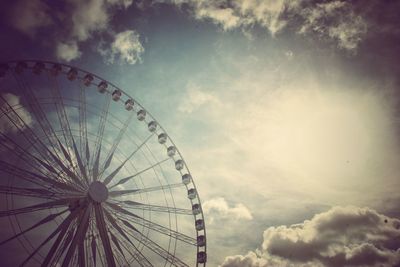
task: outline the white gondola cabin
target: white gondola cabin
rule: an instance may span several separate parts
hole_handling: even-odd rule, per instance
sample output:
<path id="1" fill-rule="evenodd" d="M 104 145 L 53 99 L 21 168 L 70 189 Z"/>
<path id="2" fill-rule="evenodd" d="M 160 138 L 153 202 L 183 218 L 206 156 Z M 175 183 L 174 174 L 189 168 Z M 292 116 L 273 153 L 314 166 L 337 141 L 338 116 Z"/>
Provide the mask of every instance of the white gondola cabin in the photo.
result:
<path id="1" fill-rule="evenodd" d="M 198 219 L 197 221 L 196 219 L 195 226 L 197 231 L 200 231 L 204 229 L 204 223 L 203 219 Z"/>
<path id="2" fill-rule="evenodd" d="M 183 160 L 178 160 L 175 162 L 175 166 L 176 170 L 180 171 L 181 170 L 183 169 L 184 165 L 184 164 Z"/>
<path id="3" fill-rule="evenodd" d="M 173 157 L 176 153 L 176 148 L 173 146 L 169 146 L 167 149 L 167 154 L 169 157 Z"/>
<path id="4" fill-rule="evenodd" d="M 191 181 L 192 178 L 190 174 L 184 174 L 182 177 L 182 183 L 186 185 L 188 185 Z"/>
<path id="5" fill-rule="evenodd" d="M 90 74 L 86 74 L 83 80 L 83 84 L 86 86 L 89 86 L 93 80 L 94 79 L 92 75 Z"/>
<path id="6" fill-rule="evenodd" d="M 134 103 L 133 99 L 129 99 L 127 100 L 126 100 L 125 104 L 125 108 L 127 111 L 131 111 L 133 109 Z"/>
<path id="7" fill-rule="evenodd" d="M 191 199 L 195 199 L 197 195 L 196 190 L 197 189 L 191 188 L 193 189 L 189 189 L 188 192 L 188 198 Z"/>
<path id="8" fill-rule="evenodd" d="M 192 207 L 192 209 L 193 215 L 197 215 L 201 213 L 201 209 L 200 205 L 196 203 L 197 204 L 193 204 Z"/>
<path id="9" fill-rule="evenodd" d="M 204 235 L 199 235 L 197 238 L 197 245 L 200 247 L 204 247 L 206 243 L 206 239 Z"/>
<path id="10" fill-rule="evenodd" d="M 162 144 L 166 143 L 167 139 L 167 134 L 163 133 L 162 133 L 158 135 L 158 141 L 161 145 Z"/>
<path id="11" fill-rule="evenodd" d="M 139 121 L 143 121 L 145 119 L 146 115 L 146 111 L 144 110 L 139 110 L 137 113 L 137 118 Z"/>
<path id="12" fill-rule="evenodd" d="M 97 88 L 98 86 L 98 91 L 101 93 L 105 93 L 108 86 L 107 82 L 103 81 L 102 81 L 98 84 Z"/>
<path id="13" fill-rule="evenodd" d="M 157 128 L 157 123 L 154 121 L 152 121 L 148 123 L 148 130 L 151 132 L 155 132 Z"/>
<path id="14" fill-rule="evenodd" d="M 200 251 L 202 252 L 198 252 L 197 257 L 197 262 L 200 263 L 205 263 L 207 261 L 207 257 L 206 252 Z"/>
<path id="15" fill-rule="evenodd" d="M 119 101 L 121 97 L 122 93 L 120 90 L 117 89 L 113 91 L 112 96 L 112 100 L 115 101 Z"/>

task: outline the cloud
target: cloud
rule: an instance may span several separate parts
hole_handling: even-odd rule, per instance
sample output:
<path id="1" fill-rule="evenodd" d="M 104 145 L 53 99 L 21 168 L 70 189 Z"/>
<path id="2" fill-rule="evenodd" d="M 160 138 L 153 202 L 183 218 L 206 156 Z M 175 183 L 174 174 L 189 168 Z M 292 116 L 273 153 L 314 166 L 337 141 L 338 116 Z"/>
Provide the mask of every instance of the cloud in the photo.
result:
<path id="1" fill-rule="evenodd" d="M 141 57 L 145 50 L 141 43 L 139 38 L 139 34 L 135 31 L 131 30 L 126 30 L 128 31 L 121 32 L 115 35 L 114 39 L 109 48 L 103 48 L 104 44 L 99 46 L 98 50 L 100 54 L 104 57 L 107 62 L 112 64 L 116 60 L 121 63 L 125 62 L 129 64 L 134 64 L 138 62 L 143 62 Z"/>
<path id="2" fill-rule="evenodd" d="M 56 54 L 59 59 L 62 59 L 69 62 L 70 61 L 79 58 L 81 55 L 82 54 L 78 47 L 77 42 L 71 41 L 73 42 L 63 43 L 58 43 L 56 51 Z"/>
<path id="3" fill-rule="evenodd" d="M 224 31 L 239 26 L 240 21 L 240 17 L 234 14 L 234 10 L 230 8 L 219 8 L 214 5 L 209 3 L 205 4 L 204 5 L 205 1 L 197 2 L 196 12 L 195 15 L 197 19 L 209 19 L 223 27 Z"/>
<path id="4" fill-rule="evenodd" d="M 320 38 L 337 42 L 339 48 L 350 50 L 356 49 L 366 32 L 367 28 L 363 17 L 355 13 L 352 5 L 340 0 L 332 0 L 327 2 L 315 4 L 309 1 L 299 0 L 267 0 L 263 1 L 253 0 L 237 0 L 231 1 L 219 0 L 221 1 L 207 0 L 198 1 L 190 0 L 177 0 L 173 2 L 179 5 L 186 4 L 190 6 L 196 19 L 208 19 L 220 26 L 225 30 L 228 30 L 240 27 L 247 28 L 256 25 L 260 25 L 269 31 L 271 35 L 275 35 L 286 28 L 298 29 L 297 33 L 302 35 L 317 34 Z"/>
<path id="5" fill-rule="evenodd" d="M 21 104 L 18 96 L 10 93 L 5 93 L 1 95 L 0 102 L 0 109 L 7 114 L 10 118 L 3 114 L 0 118 L 0 131 L 4 133 L 17 132 L 18 130 L 14 123 L 19 124 L 22 129 L 25 128 L 25 125 L 30 126 L 34 123 L 31 116 L 29 113 Z M 8 108 L 10 107 L 14 109 L 15 113 Z"/>
<path id="6" fill-rule="evenodd" d="M 69 61 L 79 58 L 82 54 L 79 50 L 79 43 L 90 39 L 94 33 L 100 33 L 108 30 L 109 25 L 114 6 L 127 8 L 133 1 L 128 1 L 116 0 L 112 1 L 98 0 L 92 0 L 83 2 L 76 0 L 69 0 L 68 2 L 70 6 L 71 12 L 70 14 L 66 16 L 69 21 L 70 29 L 66 29 L 69 31 L 66 38 L 64 37 L 62 41 L 57 41 L 56 57 Z"/>
<path id="7" fill-rule="evenodd" d="M 307 220 L 302 223 L 289 226 L 270 227 L 264 231 L 262 247 L 245 255 L 227 256 L 220 267 L 253 267 L 276 266 L 393 266 L 400 263 L 400 220 L 382 215 L 371 209 L 348 206 L 346 207 L 333 207 L 328 211 L 315 215 L 311 220 Z"/>
<path id="8" fill-rule="evenodd" d="M 239 219 L 246 220 L 252 220 L 253 217 L 250 211 L 246 206 L 241 203 L 236 203 L 233 207 L 229 205 L 225 199 L 221 197 L 218 197 L 205 201 L 202 206 L 204 211 L 207 216 L 208 222 L 212 223 L 216 220 L 222 219 L 241 220 Z"/>
<path id="9" fill-rule="evenodd" d="M 203 106 L 217 105 L 221 104 L 221 103 L 217 97 L 211 93 L 205 91 L 198 85 L 194 83 L 189 83 L 187 86 L 186 92 L 183 96 L 179 106 L 178 107 L 178 111 L 189 114 L 193 112 L 199 108 Z"/>
<path id="10" fill-rule="evenodd" d="M 378 88 L 368 81 L 363 82 L 350 80 L 338 72 L 333 74 L 331 68 L 326 70 L 330 74 L 319 73 L 311 74 L 307 68 L 297 69 L 305 62 L 296 52 L 296 62 L 281 54 L 283 62 L 278 70 L 270 69 L 278 64 L 265 64 L 261 67 L 255 63 L 246 63 L 242 58 L 234 57 L 232 61 L 241 63 L 235 71 L 236 77 L 221 72 L 217 73 L 219 80 L 214 83 L 222 88 L 207 88 L 204 84 L 201 92 L 211 92 L 218 106 L 208 102 L 191 115 L 191 119 L 216 125 L 211 132 L 205 127 L 189 133 L 192 140 L 199 140 L 209 145 L 205 147 L 196 144 L 188 153 L 193 161 L 203 162 L 195 171 L 212 179 L 215 174 L 227 184 L 234 186 L 248 186 L 251 190 L 267 197 L 273 196 L 280 199 L 296 195 L 330 205 L 372 205 L 376 199 L 385 198 L 389 190 L 400 183 L 396 174 L 399 170 L 400 155 L 398 149 L 398 120 L 395 110 L 397 105 L 392 89 L 382 84 Z M 190 112 L 191 103 L 203 103 L 184 95 L 178 107 L 182 111 L 186 109 Z M 321 82 L 317 76 L 328 77 Z M 231 60 L 223 64 L 231 65 Z M 398 195 L 393 189 L 392 194 Z M 275 193 L 286 191 L 282 194 Z"/>
<path id="11" fill-rule="evenodd" d="M 92 33 L 96 31 L 100 31 L 105 30 L 107 26 L 109 21 L 109 16 L 108 3 L 103 0 L 100 1 L 96 0 L 91 0 L 83 2 L 78 0 L 68 0 L 72 8 L 71 21 L 72 22 L 71 37 L 79 41 L 84 41 L 88 39 Z"/>
<path id="12" fill-rule="evenodd" d="M 110 26 L 113 14 L 122 9 L 126 9 L 132 5 L 133 0 L 91 0 L 82 2 L 78 0 L 69 0 L 65 1 L 64 13 L 59 12 L 58 7 L 39 0 L 20 0 L 12 5 L 8 5 L 8 19 L 10 24 L 19 31 L 32 37 L 35 37 L 37 31 L 47 27 L 53 30 L 46 37 L 46 42 L 51 42 L 55 44 L 55 53 L 58 58 L 70 61 L 79 58 L 82 53 L 79 50 L 79 44 L 92 38 L 94 34 L 108 34 L 113 31 Z"/>
<path id="13" fill-rule="evenodd" d="M 203 200 L 219 196 L 224 197 L 228 203 L 244 203 L 250 209 L 254 219 L 250 221 L 240 221 L 236 224 L 221 219 L 206 229 L 217 245 L 210 244 L 210 262 L 215 266 L 222 261 L 220 252 L 230 250 L 229 255 L 241 254 L 261 242 L 239 227 L 264 230 L 266 225 L 279 225 L 283 223 L 293 223 L 306 218 L 331 206 L 340 205 L 370 206 L 382 210 L 377 198 L 384 203 L 390 197 L 398 196 L 399 181 L 398 176 L 400 155 L 398 149 L 398 117 L 395 112 L 397 104 L 390 85 L 381 82 L 378 87 L 368 79 L 361 81 L 351 73 L 344 75 L 341 69 L 332 62 L 328 64 L 312 61 L 319 69 L 310 68 L 309 58 L 296 49 L 292 60 L 285 55 L 285 47 L 275 59 L 266 53 L 267 61 L 238 55 L 235 51 L 225 56 L 221 64 L 217 64 L 199 79 L 193 78 L 188 85 L 213 96 L 219 104 L 215 105 L 210 102 L 194 109 L 190 116 L 179 114 L 179 124 L 194 125 L 182 133 L 180 139 L 186 138 L 187 142 L 180 146 L 192 171 L 199 179 L 196 183 Z M 179 99 L 178 108 L 191 100 L 186 92 Z M 204 77 L 213 81 L 211 85 L 199 82 Z"/>
<path id="14" fill-rule="evenodd" d="M 20 0 L 15 2 L 15 4 L 11 6 L 9 14 L 8 12 L 11 25 L 18 30 L 31 37 L 34 37 L 39 29 L 51 25 L 53 22 L 49 12 L 49 8 L 45 2 L 38 0 Z"/>
<path id="15" fill-rule="evenodd" d="M 356 15 L 349 3 L 342 1 L 330 1 L 332 2 L 321 3 L 312 7 L 308 7 L 302 10 L 301 11 L 301 16 L 305 19 L 305 23 L 302 26 L 299 32 L 303 34 L 309 32 L 313 32 L 324 38 L 328 37 L 338 42 L 338 46 L 343 49 L 352 50 L 356 49 L 359 43 L 366 33 L 367 29 L 366 23 L 362 17 L 358 15 Z"/>
<path id="16" fill-rule="evenodd" d="M 113 5 L 120 6 L 126 8 L 127 8 L 132 5 L 133 1 L 134 0 L 106 0 L 106 2 Z"/>

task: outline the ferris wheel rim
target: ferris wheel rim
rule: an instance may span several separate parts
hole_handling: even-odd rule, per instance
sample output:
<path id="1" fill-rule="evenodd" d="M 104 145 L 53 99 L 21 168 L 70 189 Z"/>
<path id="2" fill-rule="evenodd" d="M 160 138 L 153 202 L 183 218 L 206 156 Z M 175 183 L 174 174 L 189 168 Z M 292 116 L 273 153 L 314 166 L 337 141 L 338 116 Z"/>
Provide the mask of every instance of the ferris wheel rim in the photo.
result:
<path id="1" fill-rule="evenodd" d="M 27 65 L 27 69 L 33 69 L 34 65 L 30 66 L 30 64 L 35 64 L 40 63 L 44 64 L 46 70 L 50 70 L 46 68 L 47 64 L 52 66 L 57 65 L 61 66 L 61 74 L 67 74 L 67 70 L 73 70 L 73 69 L 77 71 L 77 79 L 83 80 L 84 76 L 90 75 L 94 78 L 91 84 L 98 85 L 102 82 L 106 82 L 108 85 L 107 92 L 111 94 L 113 92 L 117 90 L 126 98 L 133 101 L 140 109 L 145 111 L 147 117 L 150 117 L 151 121 L 154 121 L 161 131 L 166 134 L 169 141 L 176 150 L 177 155 L 183 164 L 187 174 L 190 176 L 190 180 L 191 188 L 193 188 L 198 192 L 194 179 L 192 179 L 192 176 L 188 166 L 182 154 L 179 150 L 172 138 L 168 135 L 166 130 L 144 106 L 135 98 L 131 96 L 122 89 L 117 86 L 111 82 L 105 79 L 98 75 L 83 69 L 82 68 L 67 64 L 53 61 L 28 59 L 29 60 L 15 60 L 0 62 L 0 66 L 14 67 L 15 68 L 19 63 L 23 62 Z M 204 221 L 204 215 L 200 197 L 198 193 L 196 195 L 197 200 L 196 203 L 198 203 L 200 208 L 200 214 L 194 215 L 194 219 L 199 218 L 203 220 L 204 225 L 202 230 L 196 230 L 196 234 L 197 238 L 200 236 L 199 232 L 202 232 L 202 234 L 206 239 L 206 227 Z M 197 253 L 202 252 L 207 253 L 207 243 L 206 241 L 201 250 L 199 245 L 196 245 L 197 249 Z M 193 206 L 194 202 L 193 199 L 190 199 L 190 202 Z M 206 265 L 206 261 L 200 264 L 204 266 Z M 196 259 L 196 265 L 199 266 L 199 263 Z M 183 175 L 181 170 L 178 171 L 181 175 Z M 189 189 L 186 183 L 185 188 Z"/>

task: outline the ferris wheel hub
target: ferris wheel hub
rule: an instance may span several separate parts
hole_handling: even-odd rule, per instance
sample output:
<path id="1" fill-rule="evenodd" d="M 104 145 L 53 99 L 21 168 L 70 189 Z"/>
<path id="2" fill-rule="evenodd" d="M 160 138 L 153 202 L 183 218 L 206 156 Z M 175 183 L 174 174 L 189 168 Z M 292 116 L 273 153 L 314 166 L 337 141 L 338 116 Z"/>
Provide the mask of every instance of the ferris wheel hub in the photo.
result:
<path id="1" fill-rule="evenodd" d="M 108 196 L 108 191 L 107 187 L 101 182 L 99 181 L 95 181 L 90 184 L 88 192 L 89 197 L 94 201 L 98 203 L 104 202 L 107 200 Z"/>

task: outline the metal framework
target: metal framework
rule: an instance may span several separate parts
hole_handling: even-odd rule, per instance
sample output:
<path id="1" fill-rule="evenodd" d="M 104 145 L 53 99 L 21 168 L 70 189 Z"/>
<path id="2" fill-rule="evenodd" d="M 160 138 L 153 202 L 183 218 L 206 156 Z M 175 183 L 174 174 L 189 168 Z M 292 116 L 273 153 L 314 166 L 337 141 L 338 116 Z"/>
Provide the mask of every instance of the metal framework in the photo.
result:
<path id="1" fill-rule="evenodd" d="M 201 204 L 194 182 L 182 156 L 164 129 L 144 107 L 118 87 L 96 75 L 69 65 L 46 61 L 25 60 L 0 63 L 0 73 L 2 88 L 8 88 L 8 93 L 0 93 L 0 193 L 1 201 L 0 220 L 9 220 L 11 229 L 8 236 L 0 236 L 0 246 L 5 247 L 16 241 L 26 254 L 20 261 L 20 265 L 63 266 L 205 266 L 207 261 L 206 246 L 206 232 Z"/>

